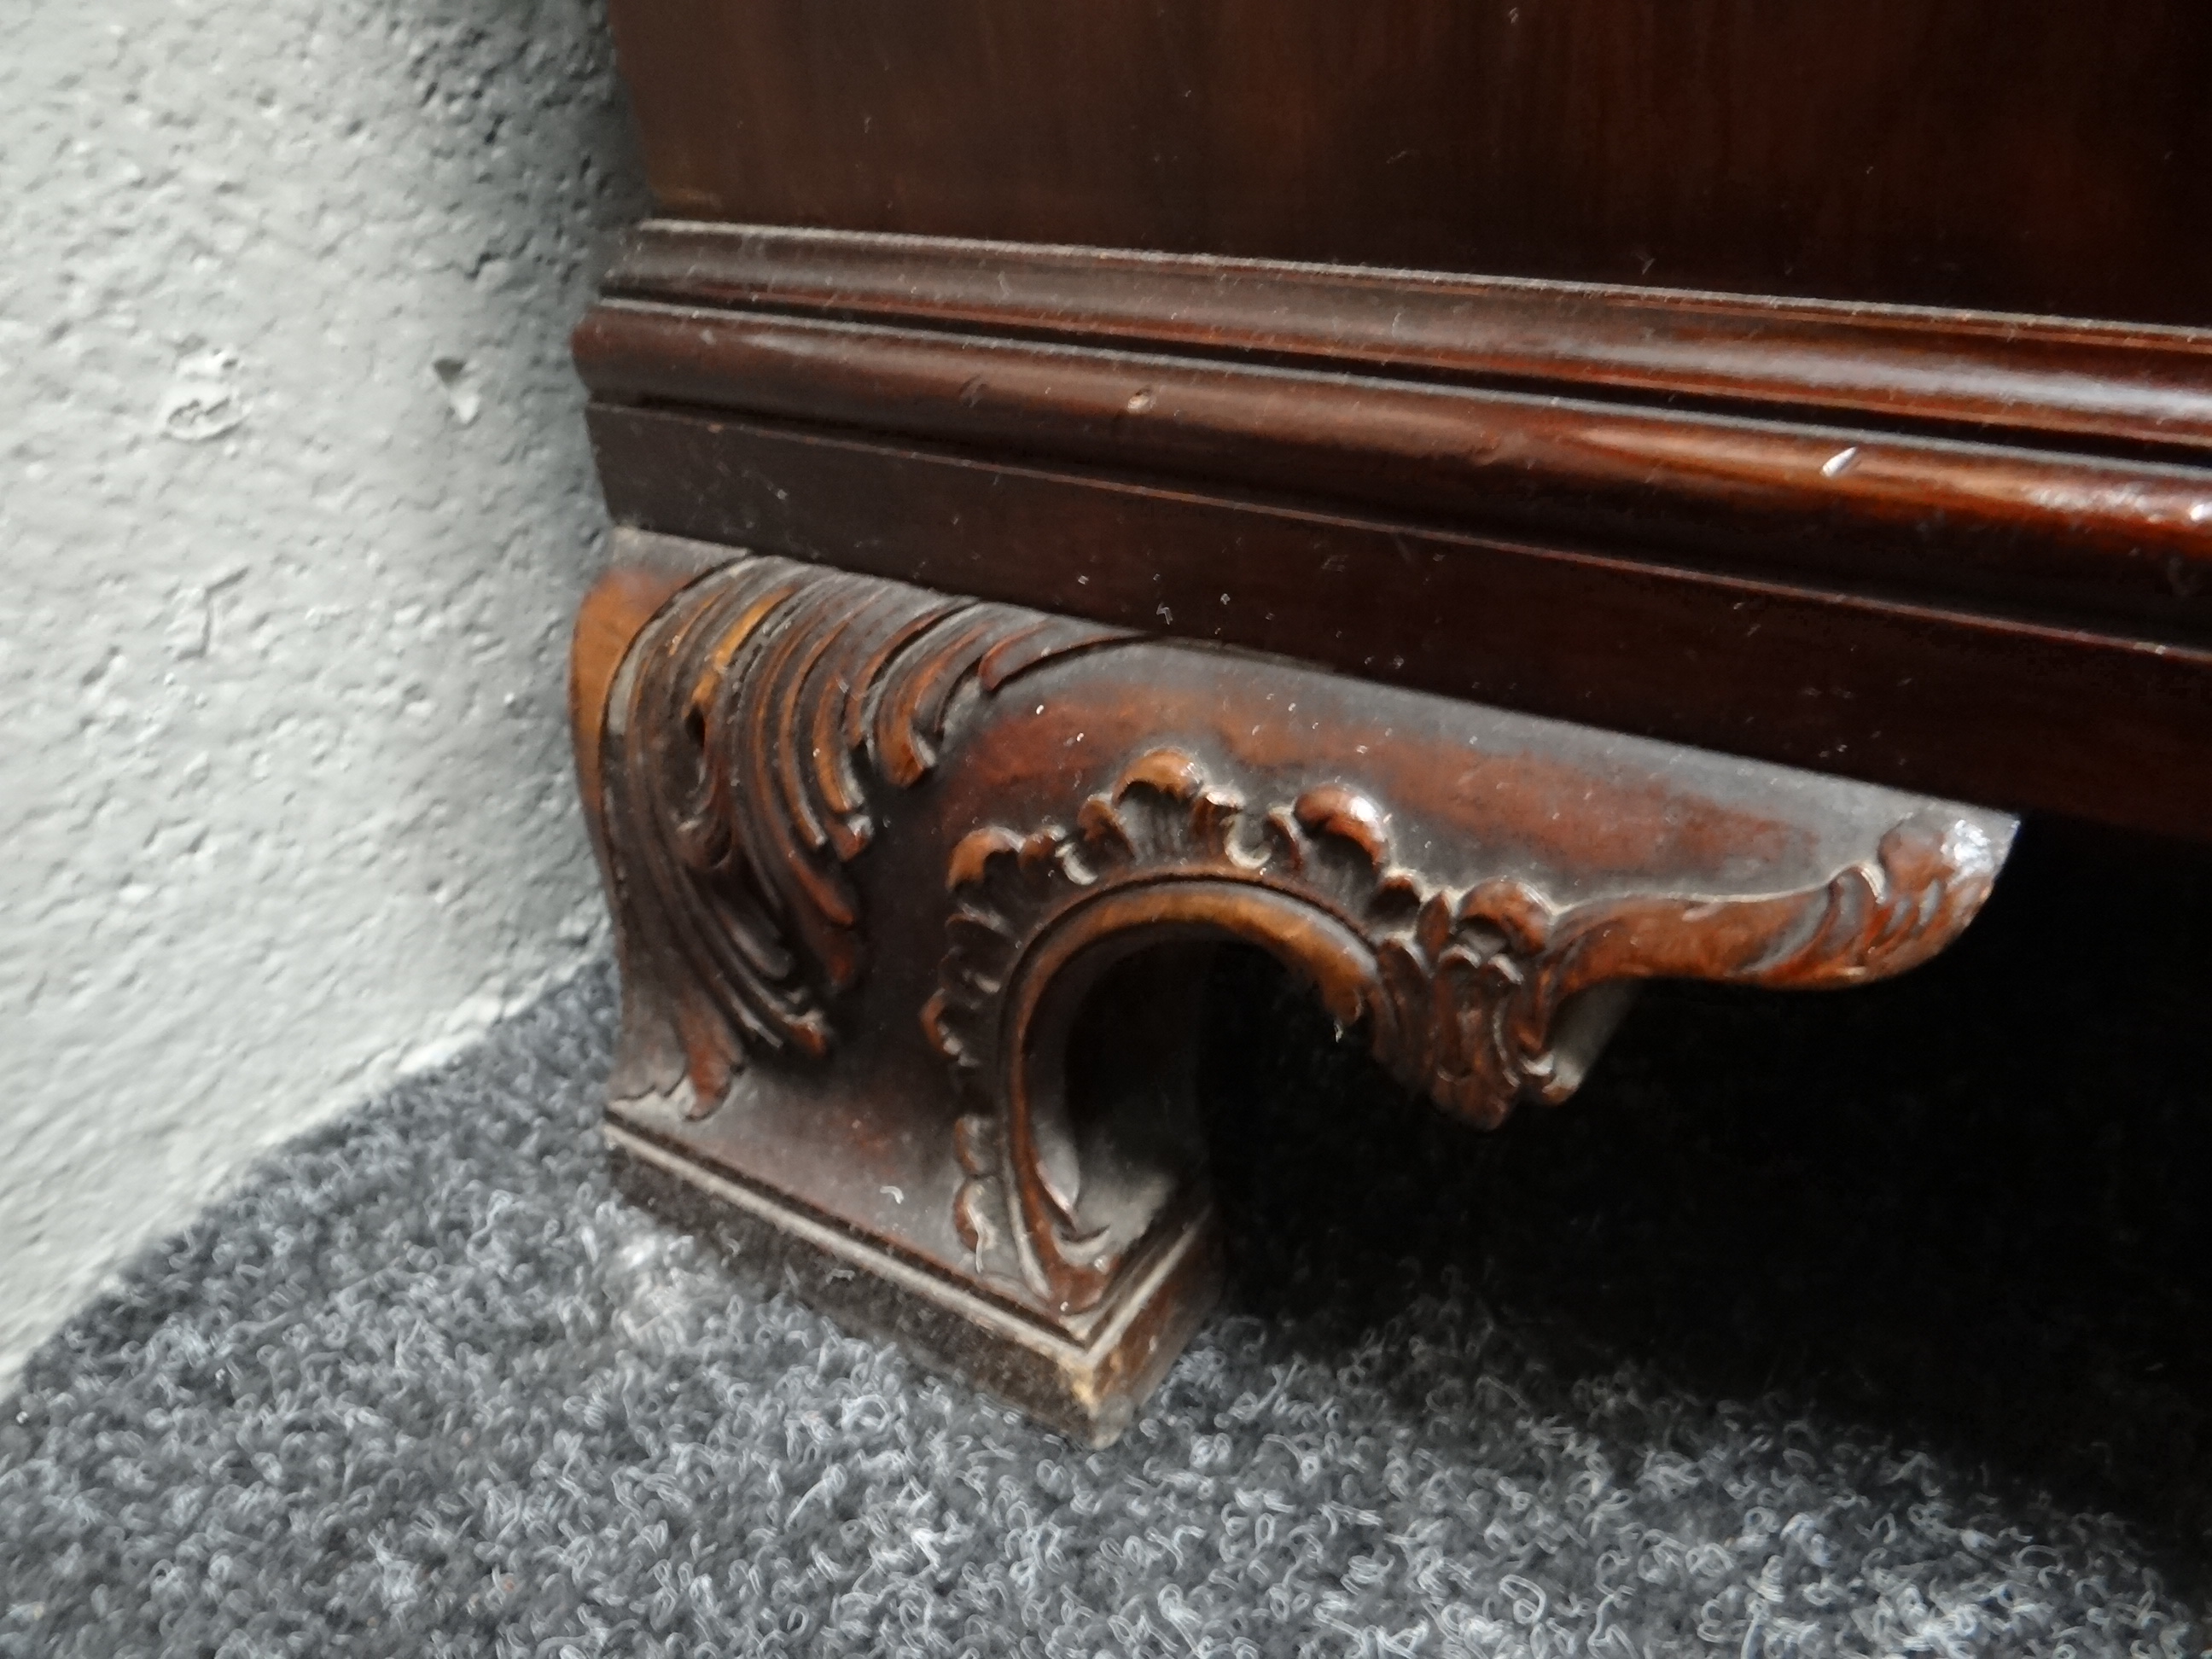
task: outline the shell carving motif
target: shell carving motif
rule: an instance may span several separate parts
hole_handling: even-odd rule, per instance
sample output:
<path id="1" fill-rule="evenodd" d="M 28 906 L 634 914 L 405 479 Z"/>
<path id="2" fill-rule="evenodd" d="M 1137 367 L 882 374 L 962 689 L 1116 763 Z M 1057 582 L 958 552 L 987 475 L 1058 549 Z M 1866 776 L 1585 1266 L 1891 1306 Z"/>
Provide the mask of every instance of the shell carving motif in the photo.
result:
<path id="1" fill-rule="evenodd" d="M 1941 949 L 1986 898 L 2002 854 L 1970 820 L 1933 817 L 1898 825 L 1875 856 L 1807 890 L 1741 898 L 1667 892 L 1562 907 L 1530 883 L 1503 877 L 1456 890 L 1394 860 L 1388 810 L 1370 797 L 1341 783 L 1319 784 L 1284 804 L 1255 806 L 1187 752 L 1165 747 L 1143 755 L 1065 823 L 978 829 L 957 845 L 947 875 L 955 903 L 938 989 L 922 1016 L 926 1032 L 982 1108 L 961 1124 L 959 1152 L 968 1176 L 955 1218 L 979 1260 L 1010 1246 L 1024 1278 L 1070 1308 L 1094 1302 L 1144 1231 L 1141 1223 L 1103 1227 L 1082 1218 L 1068 1173 L 1054 1170 L 1039 1127 L 1059 1081 L 1038 1075 L 1030 1040 L 1059 978 L 1088 952 L 1127 950 L 1145 936 L 1207 934 L 1267 947 L 1310 982 L 1340 1025 L 1364 1034 L 1377 1058 L 1401 1082 L 1480 1126 L 1497 1125 L 1520 1097 L 1559 1102 L 1571 1094 L 1616 1006 L 1606 988 L 1646 977 L 1692 976 L 1771 987 L 1838 986 L 1901 970 Z"/>

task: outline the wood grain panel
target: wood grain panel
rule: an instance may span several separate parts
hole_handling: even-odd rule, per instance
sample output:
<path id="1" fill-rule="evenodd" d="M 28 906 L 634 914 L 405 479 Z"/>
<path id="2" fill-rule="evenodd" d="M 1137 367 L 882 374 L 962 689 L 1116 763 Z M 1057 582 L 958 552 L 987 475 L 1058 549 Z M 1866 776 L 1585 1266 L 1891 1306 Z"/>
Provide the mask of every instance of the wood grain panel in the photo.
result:
<path id="1" fill-rule="evenodd" d="M 2212 320 L 2212 12 L 2194 0 L 1863 0 L 1850 6 L 1723 0 L 1110 0 L 1049 5 L 1027 0 L 614 0 L 612 23 L 641 122 L 651 184 L 665 210 L 683 216 L 2205 324 Z"/>

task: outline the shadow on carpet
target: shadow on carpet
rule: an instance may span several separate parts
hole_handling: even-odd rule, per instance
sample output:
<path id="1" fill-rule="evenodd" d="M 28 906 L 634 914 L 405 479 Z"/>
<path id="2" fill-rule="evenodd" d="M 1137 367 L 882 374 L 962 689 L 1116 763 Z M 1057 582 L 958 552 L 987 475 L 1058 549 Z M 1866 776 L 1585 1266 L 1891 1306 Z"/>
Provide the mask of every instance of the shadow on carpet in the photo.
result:
<path id="1" fill-rule="evenodd" d="M 2029 836 L 1990 913 L 1948 958 L 1893 987 L 1819 999 L 1653 992 L 1579 1102 L 1477 1137 L 1405 1098 L 1255 961 L 1224 963 L 1208 1069 L 1214 1153 L 1239 1259 L 1237 1288 L 1123 1443 L 1088 1453 L 729 1275 L 713 1258 L 612 1197 L 593 1133 L 611 1031 L 611 975 L 598 969 L 501 1029 L 479 1051 L 290 1149 L 48 1344 L 0 1415 L 0 1655 L 566 1654 L 1509 1655 L 2195 1654 L 2212 1522 L 2212 1322 L 2207 1319 L 2208 885 L 2200 863 L 2159 849 L 2046 830 Z M 2145 918 L 2126 942 L 2097 927 L 2111 914 Z"/>

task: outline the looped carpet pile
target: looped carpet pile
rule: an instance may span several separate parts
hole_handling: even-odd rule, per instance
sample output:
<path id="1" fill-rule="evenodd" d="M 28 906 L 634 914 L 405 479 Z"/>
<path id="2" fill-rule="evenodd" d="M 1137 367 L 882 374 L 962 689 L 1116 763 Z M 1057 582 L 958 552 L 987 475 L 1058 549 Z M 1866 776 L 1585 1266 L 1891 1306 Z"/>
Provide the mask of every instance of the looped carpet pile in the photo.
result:
<path id="1" fill-rule="evenodd" d="M 1859 1006 L 1662 993 L 1646 1001 L 1583 1102 L 1477 1138 L 1405 1100 L 1261 966 L 1225 964 L 1209 1088 L 1221 1186 L 1241 1251 L 1237 1289 L 1121 1444 L 1085 1452 L 742 1278 L 611 1194 L 594 1130 L 611 1028 L 612 975 L 595 969 L 463 1058 L 289 1150 L 55 1338 L 0 1413 L 0 1655 L 2163 1655 L 2196 1654 L 2206 1516 L 2203 1436 L 2203 1224 L 2176 1162 L 2201 1152 L 2202 1042 L 2116 1060 L 2069 1095 L 2052 1042 L 2087 1043 L 2148 1016 L 2140 994 L 2094 989 L 2033 1018 L 2032 948 L 2051 943 L 2033 873 L 1963 967 Z"/>

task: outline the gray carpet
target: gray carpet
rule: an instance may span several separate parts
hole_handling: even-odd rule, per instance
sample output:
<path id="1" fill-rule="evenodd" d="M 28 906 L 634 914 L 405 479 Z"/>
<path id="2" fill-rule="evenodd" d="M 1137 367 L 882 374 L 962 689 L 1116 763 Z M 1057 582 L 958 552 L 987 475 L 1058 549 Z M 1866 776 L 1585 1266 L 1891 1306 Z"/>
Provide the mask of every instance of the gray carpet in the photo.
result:
<path id="1" fill-rule="evenodd" d="M 50 1343 L 0 1415 L 0 1654 L 1261 1654 L 2179 1655 L 2199 1651 L 2201 1373 L 2192 1336 L 2159 1350 L 2179 1380 L 2135 1395 L 2025 1326 L 1989 1340 L 1966 1313 L 1921 1341 L 1916 1313 L 1993 1295 L 1933 1212 L 1958 1183 L 1923 1174 L 1942 1090 L 1807 1057 L 1867 1048 L 1850 1015 L 1698 997 L 1648 1003 L 1585 1103 L 1483 1139 L 1436 1127 L 1282 1007 L 1261 969 L 1226 1012 L 1221 1133 L 1255 1152 L 1224 1183 L 1244 1250 L 1238 1289 L 1121 1445 L 1084 1453 L 726 1271 L 610 1194 L 592 1131 L 610 1029 L 611 978 L 599 970 L 502 1030 L 479 1052 L 290 1150 Z M 2057 1169 L 2010 1181 L 2133 1181 L 2145 1237 L 2193 1250 L 2202 1234 L 2160 1232 L 2166 1151 L 2138 1167 L 2081 1153 L 2060 1126 Z M 2108 1361 L 2134 1340 L 2103 1279 L 2032 1293 Z M 1841 1200 L 1808 1158 L 1904 1160 L 1904 1198 L 1868 1187 Z M 1796 1137 L 1747 1127 L 1784 1072 L 1813 1091 Z M 1744 1055 L 1712 1100 L 1682 1080 L 1726 1040 Z M 1985 952 L 2049 937 L 2039 915 L 2018 907 Z M 1817 1097 L 1889 1088 L 1873 1124 Z M 2153 1440 L 2096 1432 L 2110 1395 Z M 1683 1128 L 1693 1115 L 1751 1148 L 1714 1153 Z M 1414 1184 L 1358 1188 L 1359 1158 L 1373 1156 Z M 1940 1000 L 1988 978 L 1988 958 L 1917 994 Z M 1865 1013 L 1910 1047 L 1912 1004 Z M 1321 1080 L 1301 1109 L 1268 1068 Z M 1427 1215 L 1417 1237 L 1369 1211 Z M 1915 1393 L 1929 1366 L 1965 1382 Z M 1863 1305 L 1831 1287 L 1874 1279 Z M 2004 1204 L 1968 1230 L 2004 1231 Z"/>

